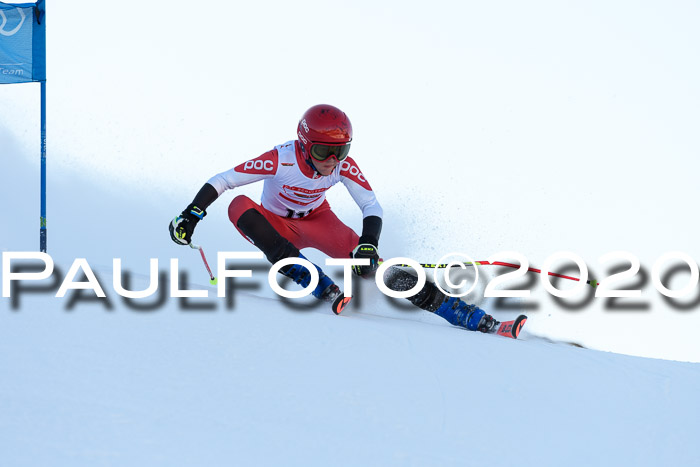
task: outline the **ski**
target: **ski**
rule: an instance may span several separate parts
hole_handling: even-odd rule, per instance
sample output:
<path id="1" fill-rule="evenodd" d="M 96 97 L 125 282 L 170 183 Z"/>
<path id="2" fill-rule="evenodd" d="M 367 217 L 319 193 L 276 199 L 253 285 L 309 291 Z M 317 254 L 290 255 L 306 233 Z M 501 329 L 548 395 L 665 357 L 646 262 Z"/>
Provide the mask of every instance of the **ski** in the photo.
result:
<path id="1" fill-rule="evenodd" d="M 527 320 L 527 316 L 523 315 L 519 315 L 515 320 L 501 322 L 492 328 L 491 334 L 492 332 L 501 336 L 517 339 L 518 336 L 524 325 Z"/>
<path id="2" fill-rule="evenodd" d="M 335 314 L 339 315 L 351 300 L 351 297 L 347 297 L 341 292 L 339 292 L 336 297 L 332 299 L 332 309 Z"/>

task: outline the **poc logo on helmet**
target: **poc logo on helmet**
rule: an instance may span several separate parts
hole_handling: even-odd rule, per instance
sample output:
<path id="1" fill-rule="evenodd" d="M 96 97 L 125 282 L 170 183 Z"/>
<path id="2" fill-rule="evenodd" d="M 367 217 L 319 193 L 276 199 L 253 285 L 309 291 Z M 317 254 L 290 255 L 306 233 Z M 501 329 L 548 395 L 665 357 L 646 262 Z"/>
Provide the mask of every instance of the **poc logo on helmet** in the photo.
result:
<path id="1" fill-rule="evenodd" d="M 366 180 L 363 175 L 360 171 L 356 166 L 352 165 L 347 161 L 346 160 L 340 163 L 340 172 L 347 171 L 352 175 L 357 177 L 361 182 L 366 182 Z"/>
<path id="2" fill-rule="evenodd" d="M 250 160 L 245 162 L 243 170 L 247 170 L 252 169 L 257 170 L 261 170 L 272 171 L 274 167 L 273 161 L 269 160 Z"/>
<path id="3" fill-rule="evenodd" d="M 308 133 L 309 132 L 309 128 L 307 124 L 306 119 L 303 119 L 301 122 L 301 126 L 303 127 L 304 131 Z"/>

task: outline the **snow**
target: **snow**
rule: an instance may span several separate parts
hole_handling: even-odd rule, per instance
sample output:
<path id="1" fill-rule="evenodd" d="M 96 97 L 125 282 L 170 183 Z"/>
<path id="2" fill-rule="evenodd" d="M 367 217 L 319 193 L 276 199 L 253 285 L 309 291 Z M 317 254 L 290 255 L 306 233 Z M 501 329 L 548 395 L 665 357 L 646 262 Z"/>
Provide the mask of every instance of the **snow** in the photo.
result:
<path id="1" fill-rule="evenodd" d="M 700 42 L 696 6 L 619 4 L 553 5 L 547 2 L 491 4 L 436 2 L 428 9 L 405 2 L 332 4 L 261 2 L 244 7 L 213 1 L 197 16 L 190 3 L 139 4 L 139 15 L 127 8 L 113 9 L 97 22 L 93 3 L 77 1 L 49 9 L 48 247 L 57 269 L 47 281 L 20 283 L 9 298 L 0 298 L 0 466 L 73 465 L 698 465 L 700 354 L 697 292 L 675 305 L 659 295 L 650 278 L 655 261 L 667 251 L 681 251 L 698 261 L 698 222 L 690 201 L 697 199 L 699 68 L 693 57 Z M 642 272 L 618 287 L 643 290 L 640 298 L 614 301 L 591 297 L 555 301 L 534 275 L 508 284 L 533 290 L 510 311 L 481 296 L 496 270 L 487 268 L 470 298 L 500 319 L 511 319 L 524 309 L 530 317 L 519 341 L 457 330 L 440 318 L 383 296 L 371 281 L 356 281 L 354 302 L 340 317 L 309 299 L 283 301 L 268 289 L 266 262 L 244 261 L 254 277 L 234 280 L 226 298 L 217 298 L 197 252 L 171 243 L 165 227 L 210 176 L 294 137 L 295 123 L 304 109 L 322 101 L 340 106 L 351 116 L 355 130 L 353 154 L 386 210 L 381 255 L 433 262 L 452 251 L 482 260 L 503 249 L 520 252 L 537 268 L 555 251 L 572 251 L 586 261 L 592 278 L 606 277 L 615 268 L 598 260 L 605 252 L 626 250 L 640 258 Z M 38 88 L 32 84 L 0 86 L 0 195 L 4 205 L 0 252 L 36 251 L 38 243 Z M 215 269 L 217 251 L 255 251 L 229 224 L 225 210 L 234 193 L 227 193 L 212 206 L 195 234 Z M 90 290 L 71 290 L 63 299 L 54 296 L 75 258 L 85 258 L 108 296 L 102 301 Z M 113 258 L 121 258 L 131 290 L 148 287 L 150 258 L 159 259 L 158 294 L 140 301 L 121 299 L 113 288 Z M 169 299 L 170 258 L 178 258 L 184 287 L 209 291 L 208 299 Z M 329 192 L 329 201 L 340 218 L 359 229 L 361 214 L 341 186 Z M 342 73 L 316 73 L 304 60 L 317 65 L 340 50 L 350 58 Z M 331 17 L 343 40 L 318 40 L 318 27 Z M 666 283 L 680 289 L 689 275 L 685 268 Z M 235 191 L 258 199 L 261 185 L 254 184 Z M 312 250 L 303 253 L 320 264 L 325 257 Z M 576 276 L 565 262 L 552 268 Z"/>
<path id="2" fill-rule="evenodd" d="M 54 278 L 34 284 L 24 283 L 2 302 L 0 336 L 0 432 L 2 465 L 526 465 L 660 465 L 694 465 L 700 461 L 700 453 L 692 447 L 700 425 L 697 416 L 700 367 L 696 364 L 632 357 L 550 342 L 524 330 L 519 341 L 460 330 L 434 316 L 382 296 L 371 281 L 357 281 L 354 305 L 339 316 L 308 298 L 289 306 L 267 290 L 265 265 L 249 263 L 254 277 L 236 280 L 227 298 L 217 298 L 196 251 L 174 245 L 168 240 L 163 216 L 151 209 L 129 213 L 127 207 L 138 203 L 127 194 L 116 196 L 84 183 L 90 194 L 80 205 L 95 227 L 76 231 L 74 216 L 56 216 L 50 249 L 56 250 Z M 130 290 L 145 290 L 149 284 L 148 257 L 159 258 L 159 291 L 144 300 L 125 300 L 114 293 L 110 255 L 121 254 Z M 62 300 L 54 296 L 77 253 L 86 257 L 108 299 L 99 300 L 91 290 L 72 290 Z M 169 299 L 169 257 L 181 258 L 182 288 L 208 290 L 208 299 Z M 78 184 L 61 178 L 53 182 L 57 211 Z M 139 235 L 121 244 L 120 233 L 127 225 L 139 225 Z M 2 246 L 25 245 L 26 240 L 14 234 L 22 229 L 11 229 Z M 12 164 L 16 175 L 29 176 L 19 162 Z"/>
<path id="3" fill-rule="evenodd" d="M 4 384 L 0 388 L 3 465 L 510 465 L 621 465 L 698 464 L 700 454 L 692 446 L 698 431 L 697 400 L 700 381 L 699 365 L 618 355 L 551 343 L 526 336 L 518 341 L 462 331 L 436 319 L 427 323 L 412 318 L 419 313 L 393 311 L 388 305 L 375 302 L 337 317 L 324 307 L 295 311 L 272 299 L 237 290 L 232 310 L 206 298 L 212 309 L 198 310 L 172 300 L 151 311 L 130 310 L 111 294 L 112 310 L 94 300 L 70 305 L 47 294 L 22 297 L 19 310 L 4 312 L 0 343 Z M 132 284 L 134 289 L 145 288 L 148 279 L 141 277 Z M 109 284 L 108 273 L 99 277 Z"/>
<path id="4" fill-rule="evenodd" d="M 213 309 L 195 310 L 172 300 L 152 311 L 131 310 L 112 295 L 111 311 L 96 301 L 78 302 L 72 307 L 48 294 L 23 296 L 18 311 L 4 311 L 0 343 L 4 384 L 0 388 L 3 465 L 455 465 L 592 465 L 657 465 L 669 461 L 676 465 L 697 465 L 700 455 L 692 446 L 698 431 L 697 394 L 700 389 L 700 368 L 694 364 L 631 357 L 555 344 L 531 338 L 518 341 L 463 331 L 440 321 L 420 322 L 379 302 L 337 317 L 323 306 L 296 312 L 277 301 L 237 290 L 232 310 L 207 298 Z M 147 278 L 138 278 L 132 288 L 146 288 Z"/>

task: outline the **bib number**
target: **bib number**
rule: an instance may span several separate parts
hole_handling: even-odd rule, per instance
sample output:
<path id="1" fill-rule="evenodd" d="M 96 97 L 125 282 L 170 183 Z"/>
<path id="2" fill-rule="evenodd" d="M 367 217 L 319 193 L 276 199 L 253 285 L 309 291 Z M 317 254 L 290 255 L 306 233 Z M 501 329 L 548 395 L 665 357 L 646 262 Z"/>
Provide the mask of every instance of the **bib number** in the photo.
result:
<path id="1" fill-rule="evenodd" d="M 297 218 L 299 219 L 304 217 L 310 214 L 313 210 L 314 209 L 311 209 L 307 211 L 295 211 L 291 209 L 287 208 L 287 213 L 286 218 Z"/>

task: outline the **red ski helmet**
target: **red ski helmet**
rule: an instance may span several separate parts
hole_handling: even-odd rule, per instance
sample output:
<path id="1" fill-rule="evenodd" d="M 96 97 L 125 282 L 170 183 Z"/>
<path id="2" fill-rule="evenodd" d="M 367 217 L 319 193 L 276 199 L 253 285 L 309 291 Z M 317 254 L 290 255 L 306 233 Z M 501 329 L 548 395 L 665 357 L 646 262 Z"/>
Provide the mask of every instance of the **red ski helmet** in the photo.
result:
<path id="1" fill-rule="evenodd" d="M 312 107 L 304 113 L 298 124 L 297 133 L 306 158 L 312 157 L 312 145 L 317 144 L 323 146 L 346 146 L 341 153 L 345 154 L 341 157 L 336 156 L 340 160 L 344 159 L 349 151 L 350 143 L 352 140 L 352 126 L 350 121 L 346 114 L 339 109 L 333 106 L 325 104 L 321 104 Z M 320 160 L 319 157 L 313 156 Z"/>

